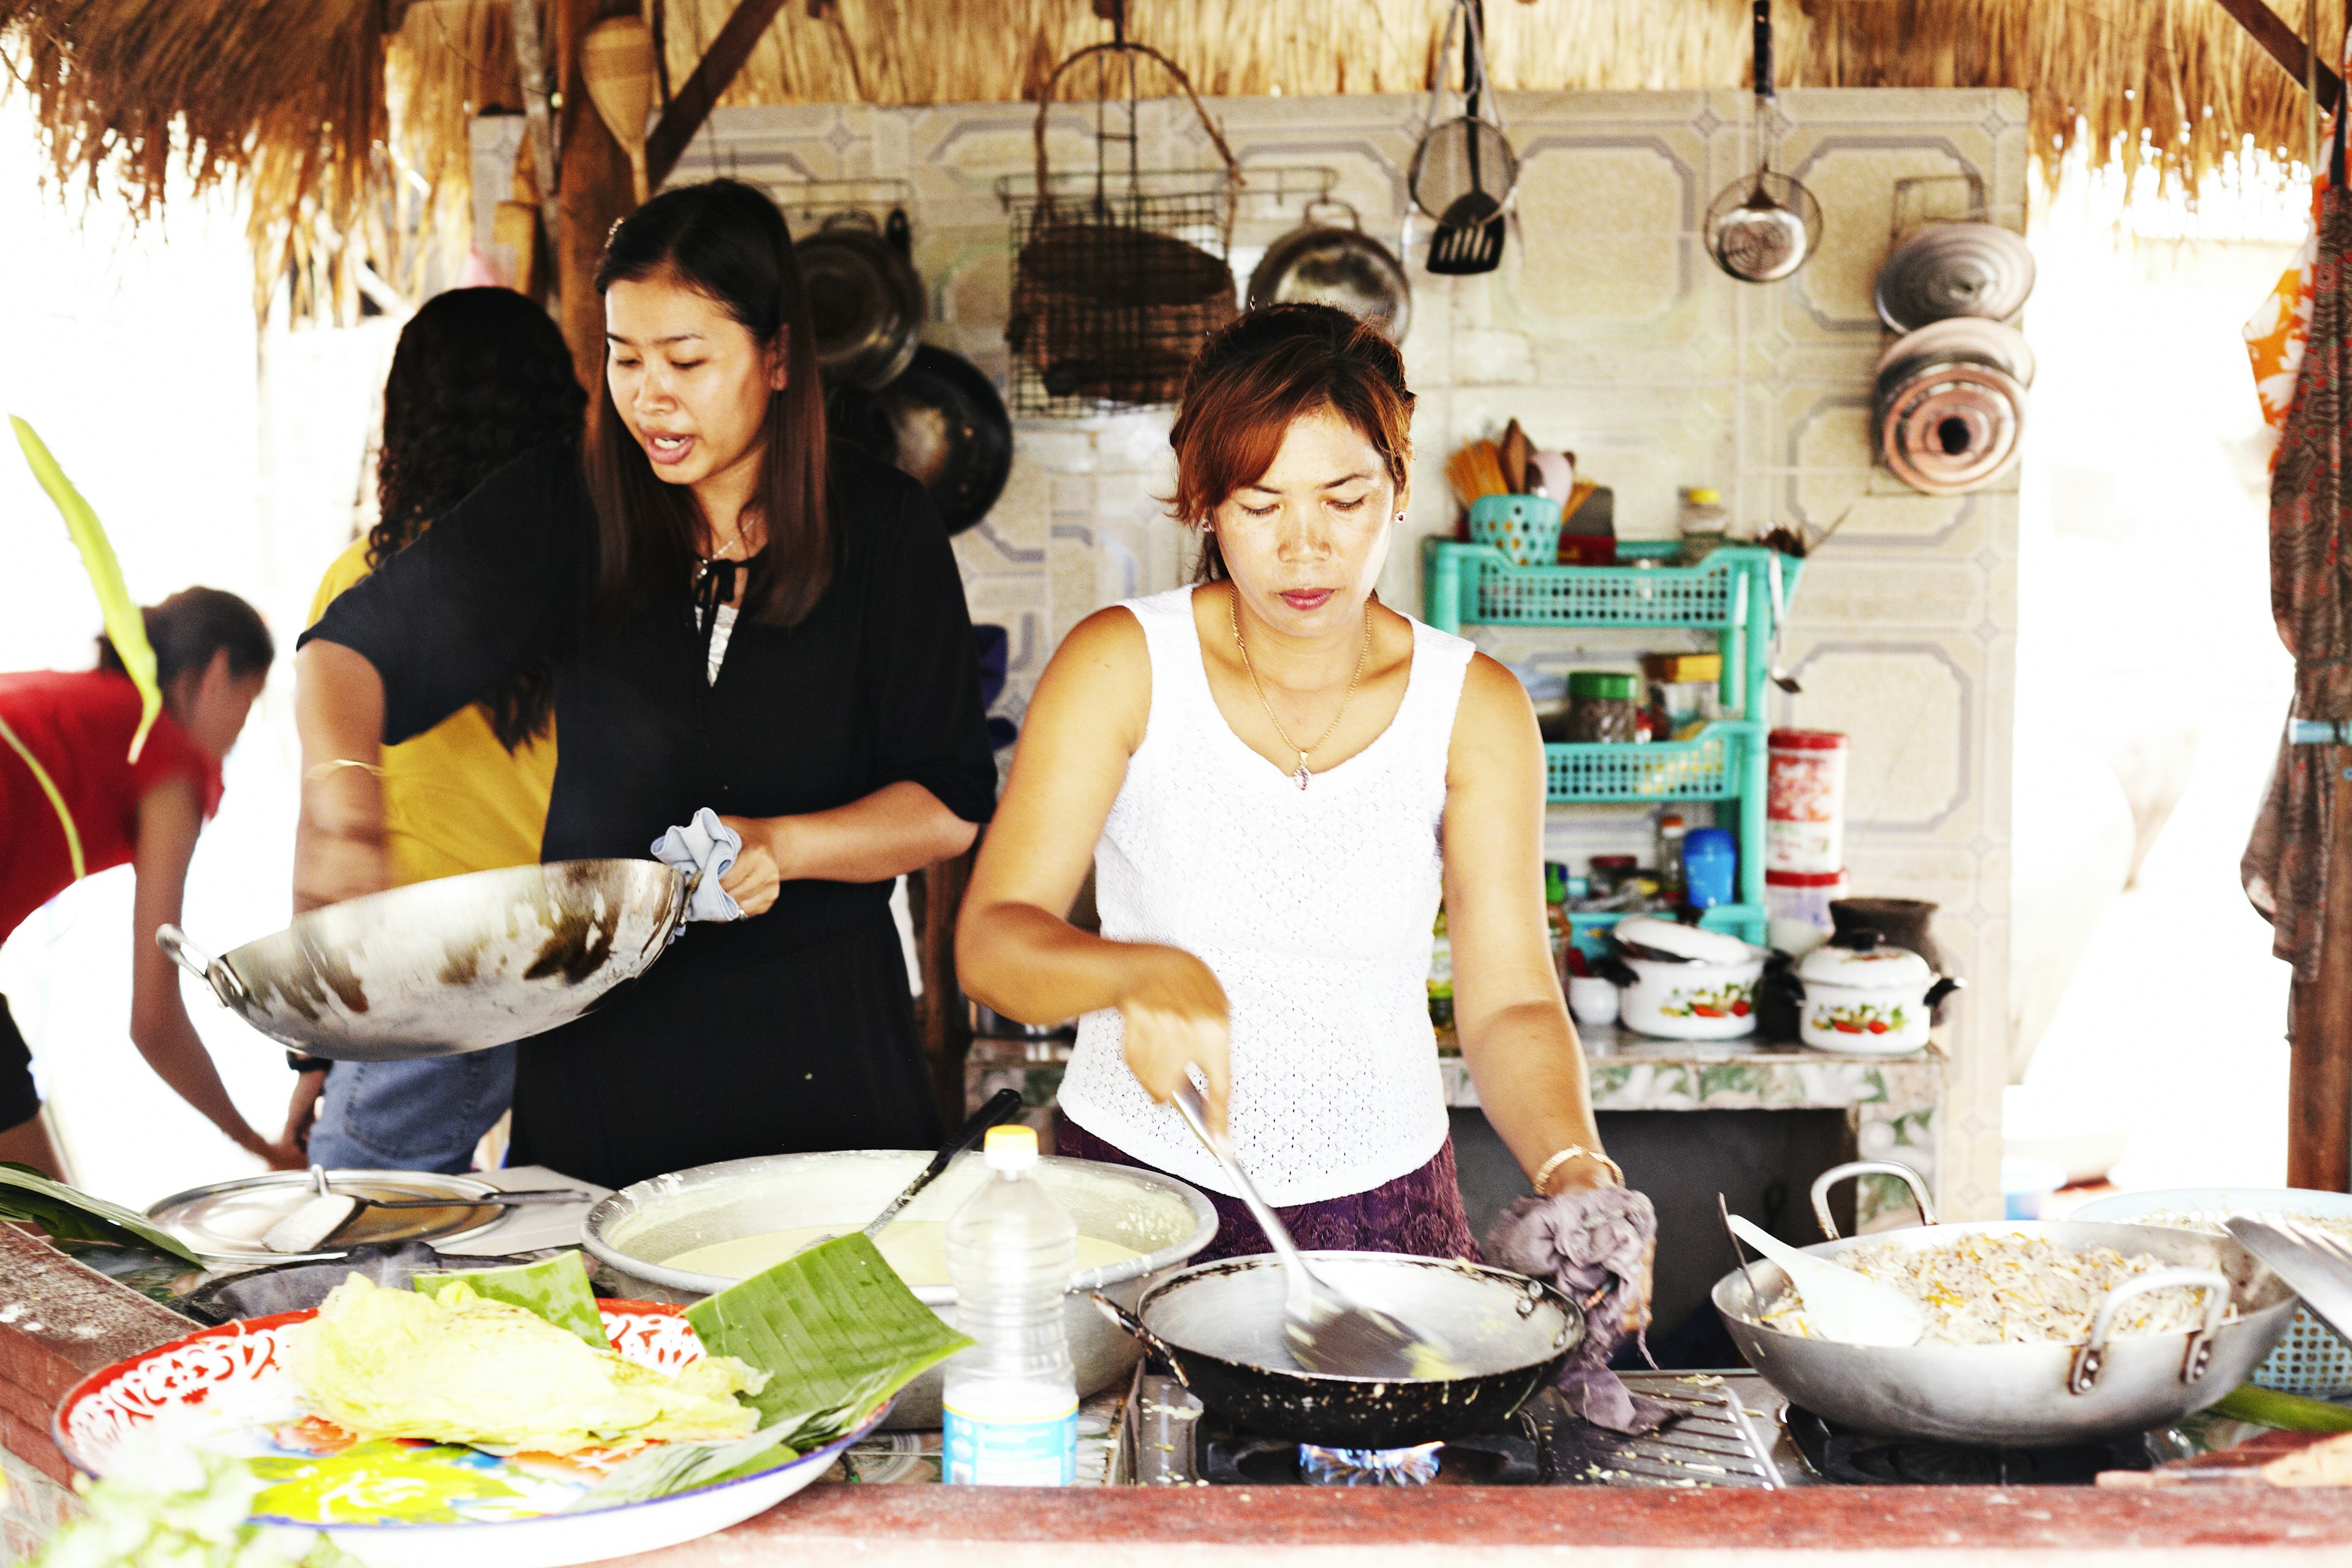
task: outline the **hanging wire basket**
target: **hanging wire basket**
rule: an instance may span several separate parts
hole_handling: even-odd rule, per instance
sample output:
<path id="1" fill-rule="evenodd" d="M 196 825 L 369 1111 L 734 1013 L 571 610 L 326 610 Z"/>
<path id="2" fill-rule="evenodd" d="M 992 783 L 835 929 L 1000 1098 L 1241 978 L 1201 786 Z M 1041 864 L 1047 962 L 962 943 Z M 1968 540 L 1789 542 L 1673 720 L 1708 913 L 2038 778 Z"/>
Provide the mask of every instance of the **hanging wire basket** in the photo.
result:
<path id="1" fill-rule="evenodd" d="M 1201 340 L 1234 318 L 1239 307 L 1228 255 L 1242 171 L 1181 68 L 1149 46 L 1118 41 L 1080 49 L 1060 64 L 1042 96 L 1036 121 L 1034 183 L 998 182 L 1010 218 L 1014 282 L 1006 337 L 1012 351 L 1012 404 L 1017 414 L 1069 416 L 1172 404 Z M 1147 172 L 1140 168 L 1135 70 L 1145 60 L 1159 65 L 1181 86 L 1223 163 L 1221 169 Z M 1053 172 L 1047 154 L 1047 120 L 1065 73 L 1091 57 L 1106 81 L 1114 59 L 1128 68 L 1124 104 L 1098 90 L 1096 167 L 1090 172 Z M 1124 132 L 1106 129 L 1111 115 L 1122 113 Z"/>

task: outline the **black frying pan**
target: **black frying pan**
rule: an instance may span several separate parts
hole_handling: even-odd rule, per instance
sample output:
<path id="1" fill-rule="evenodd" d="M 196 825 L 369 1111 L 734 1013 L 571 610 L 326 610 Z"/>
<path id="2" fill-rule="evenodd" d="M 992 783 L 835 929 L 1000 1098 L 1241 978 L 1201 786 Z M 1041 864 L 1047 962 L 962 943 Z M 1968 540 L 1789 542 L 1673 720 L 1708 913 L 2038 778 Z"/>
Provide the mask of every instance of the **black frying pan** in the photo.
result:
<path id="1" fill-rule="evenodd" d="M 1151 1287 L 1129 1313 L 1099 1290 L 1092 1298 L 1097 1309 L 1169 1363 L 1176 1376 L 1209 1407 L 1255 1435 L 1334 1447 L 1391 1448 L 1446 1440 L 1500 1423 L 1550 1381 L 1585 1332 L 1582 1310 L 1549 1285 L 1494 1268 L 1388 1253 L 1309 1252 L 1316 1269 L 1360 1300 L 1376 1302 L 1419 1324 L 1443 1324 L 1461 1342 L 1446 1346 L 1466 1369 L 1462 1375 L 1400 1380 L 1342 1377 L 1306 1373 L 1290 1362 L 1282 1333 L 1282 1267 L 1270 1254 L 1227 1259 L 1183 1269 Z"/>
<path id="2" fill-rule="evenodd" d="M 828 420 L 835 436 L 909 474 L 926 487 L 950 534 L 960 533 L 982 519 L 1003 491 L 1013 459 L 1013 432 L 1008 412 L 993 384 L 969 359 L 927 343 L 918 348 L 905 371 L 877 391 L 839 384 L 827 394 Z"/>

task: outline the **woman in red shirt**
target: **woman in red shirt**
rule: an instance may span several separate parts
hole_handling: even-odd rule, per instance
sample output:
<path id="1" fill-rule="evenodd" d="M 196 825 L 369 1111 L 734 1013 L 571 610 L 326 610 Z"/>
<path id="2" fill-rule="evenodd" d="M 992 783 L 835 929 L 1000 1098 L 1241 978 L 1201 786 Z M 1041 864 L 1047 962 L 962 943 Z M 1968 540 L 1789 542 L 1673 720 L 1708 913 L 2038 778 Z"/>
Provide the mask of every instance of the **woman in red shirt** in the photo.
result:
<path id="1" fill-rule="evenodd" d="M 239 735 L 275 654 L 271 636 L 255 610 L 233 594 L 190 587 L 142 613 L 165 703 L 136 762 L 127 760 L 142 703 L 111 644 L 101 638 L 97 669 L 0 674 L 0 940 L 78 877 L 128 862 L 134 866 L 131 1039 L 160 1077 L 239 1146 L 280 1168 L 301 1168 L 304 1156 L 284 1138 L 272 1142 L 255 1131 L 236 1109 L 184 1009 L 175 968 L 152 941 L 159 924 L 180 922 L 186 873 L 198 833 L 217 807 L 222 790 L 221 762 Z M 58 1174 L 59 1162 L 41 1120 L 27 1047 L 0 996 L 0 1157 Z"/>

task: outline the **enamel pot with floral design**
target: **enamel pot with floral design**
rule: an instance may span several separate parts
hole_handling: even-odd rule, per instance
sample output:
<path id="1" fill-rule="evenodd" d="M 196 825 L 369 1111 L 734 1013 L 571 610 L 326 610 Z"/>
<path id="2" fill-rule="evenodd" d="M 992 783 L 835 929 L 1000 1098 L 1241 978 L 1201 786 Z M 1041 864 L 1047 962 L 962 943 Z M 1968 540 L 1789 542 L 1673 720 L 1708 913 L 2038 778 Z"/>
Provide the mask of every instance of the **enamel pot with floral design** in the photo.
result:
<path id="1" fill-rule="evenodd" d="M 1860 931 L 1807 954 L 1797 965 L 1792 977 L 1800 994 L 1800 1037 L 1805 1046 L 1847 1054 L 1899 1055 L 1927 1045 L 1934 1005 L 1964 984 L 1960 979 L 1938 975 L 1924 958 L 1910 950 L 1885 944 L 1876 931 Z"/>
<path id="2" fill-rule="evenodd" d="M 1607 971 L 1621 985 L 1620 1022 L 1624 1027 L 1655 1037 L 1686 1040 L 1719 1040 L 1743 1037 L 1754 1033 L 1756 993 L 1768 952 L 1728 935 L 1650 917 L 1633 917 L 1619 922 L 1612 930 L 1618 958 Z"/>

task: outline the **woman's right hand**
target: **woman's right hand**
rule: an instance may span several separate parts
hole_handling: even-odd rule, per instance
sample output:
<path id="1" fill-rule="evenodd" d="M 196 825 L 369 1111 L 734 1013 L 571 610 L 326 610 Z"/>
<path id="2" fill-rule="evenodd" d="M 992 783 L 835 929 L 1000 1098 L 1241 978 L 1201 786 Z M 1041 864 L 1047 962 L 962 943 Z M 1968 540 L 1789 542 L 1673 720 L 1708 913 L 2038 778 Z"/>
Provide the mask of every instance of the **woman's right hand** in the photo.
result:
<path id="1" fill-rule="evenodd" d="M 1226 1131 L 1230 1069 L 1229 1004 L 1220 984 L 1206 963 L 1187 952 L 1166 946 L 1140 946 L 1131 950 L 1127 980 L 1117 1005 L 1124 1023 L 1126 1061 L 1136 1079 L 1157 1101 L 1170 1103 L 1192 1066 L 1198 1065 L 1204 1083 L 1210 1129 L 1222 1136 Z"/>

